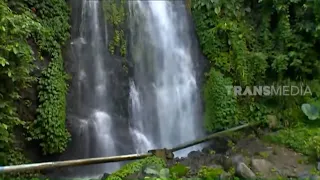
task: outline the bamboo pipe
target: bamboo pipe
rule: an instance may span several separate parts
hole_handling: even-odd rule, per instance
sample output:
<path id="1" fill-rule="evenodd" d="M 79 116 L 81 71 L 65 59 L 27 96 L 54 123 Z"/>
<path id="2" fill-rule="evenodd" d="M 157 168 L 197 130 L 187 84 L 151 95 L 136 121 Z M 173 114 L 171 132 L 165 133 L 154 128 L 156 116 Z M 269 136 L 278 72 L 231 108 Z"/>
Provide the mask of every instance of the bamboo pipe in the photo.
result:
<path id="1" fill-rule="evenodd" d="M 220 135 L 226 133 L 234 131 L 245 128 L 251 126 L 250 124 L 245 124 L 243 125 L 242 125 L 232 128 L 222 131 L 215 133 L 201 139 L 199 139 L 189 142 L 176 146 L 175 148 L 169 149 L 169 151 L 173 152 L 178 151 L 182 149 L 184 149 L 198 144 L 211 140 L 211 139 Z"/>
<path id="2" fill-rule="evenodd" d="M 114 162 L 129 160 L 141 159 L 147 157 L 152 156 L 152 153 L 146 153 L 144 154 L 133 154 L 116 156 L 108 157 L 91 158 L 74 160 L 61 161 L 51 162 L 37 163 L 27 164 L 8 166 L 0 166 L 0 174 L 3 173 L 7 173 L 27 171 L 34 170 L 40 170 L 54 168 L 72 166 L 80 166 L 85 165 L 96 164 Z"/>
<path id="3" fill-rule="evenodd" d="M 130 160 L 142 159 L 151 156 L 156 155 L 158 154 L 150 153 L 147 153 L 143 154 L 134 154 L 106 157 L 93 158 L 73 160 L 63 161 L 50 162 L 38 163 L 27 164 L 8 166 L 0 166 L 0 174 L 3 173 L 7 173 L 27 171 L 34 170 L 40 170 L 53 168 L 73 166 L 78 166 L 94 164 L 106 163 L 113 162 L 117 162 L 121 161 Z M 180 145 L 174 148 L 168 150 L 169 152 L 173 152 L 189 147 L 208 141 L 215 137 L 225 133 L 231 132 L 251 126 L 253 125 L 249 124 L 245 124 L 239 126 L 222 131 L 213 134 L 201 139 L 196 140 L 186 143 Z M 158 150 L 154 150 L 155 152 L 159 151 L 159 148 Z"/>

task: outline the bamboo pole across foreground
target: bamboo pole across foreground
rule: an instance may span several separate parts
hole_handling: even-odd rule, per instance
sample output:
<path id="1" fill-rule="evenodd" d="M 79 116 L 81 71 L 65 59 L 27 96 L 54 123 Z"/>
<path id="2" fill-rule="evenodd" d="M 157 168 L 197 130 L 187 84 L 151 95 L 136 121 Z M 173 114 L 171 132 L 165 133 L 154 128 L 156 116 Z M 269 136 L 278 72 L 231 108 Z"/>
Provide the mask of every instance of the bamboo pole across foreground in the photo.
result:
<path id="1" fill-rule="evenodd" d="M 144 154 L 133 154 L 116 156 L 108 157 L 91 158 L 85 159 L 72 160 L 64 161 L 49 162 L 39 163 L 27 164 L 8 166 L 0 166 L 0 174 L 3 173 L 21 172 L 23 171 L 40 170 L 54 168 L 72 166 L 78 166 L 94 164 L 107 163 L 112 162 L 116 162 L 128 160 L 132 160 L 145 158 L 149 156 L 152 156 L 152 153 L 146 153 Z"/>
<path id="2" fill-rule="evenodd" d="M 169 150 L 173 152 L 177 151 L 193 146 L 210 140 L 215 137 L 219 136 L 219 135 L 234 131 L 245 128 L 251 126 L 251 124 L 246 124 L 242 125 L 232 128 L 222 131 L 215 133 L 201 139 L 199 139 L 186 143 L 180 145 L 175 147 Z"/>
<path id="3" fill-rule="evenodd" d="M 0 174 L 3 173 L 12 173 L 26 171 L 39 170 L 55 168 L 64 167 L 77 166 L 106 163 L 124 161 L 129 160 L 142 159 L 150 156 L 157 155 L 156 153 L 154 154 L 150 152 L 151 153 L 137 154 L 122 155 L 118 156 L 106 157 L 93 158 L 73 160 L 63 161 L 49 162 L 39 163 L 27 164 L 7 166 L 0 166 Z M 222 134 L 234 131 L 251 126 L 251 124 L 245 124 L 239 126 L 222 131 L 215 133 L 204 138 L 195 140 L 187 143 L 182 144 L 174 148 L 168 150 L 169 152 L 173 152 L 205 142 L 210 140 L 213 138 Z M 154 150 L 155 152 L 160 151 L 162 150 L 160 149 L 156 149 L 158 150 Z"/>

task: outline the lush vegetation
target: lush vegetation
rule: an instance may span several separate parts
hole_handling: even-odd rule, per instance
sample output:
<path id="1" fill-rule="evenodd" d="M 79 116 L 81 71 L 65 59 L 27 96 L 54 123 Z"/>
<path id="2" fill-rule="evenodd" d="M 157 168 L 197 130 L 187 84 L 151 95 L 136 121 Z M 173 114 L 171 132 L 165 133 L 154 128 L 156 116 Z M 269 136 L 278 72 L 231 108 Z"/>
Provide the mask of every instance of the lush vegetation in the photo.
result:
<path id="1" fill-rule="evenodd" d="M 277 122 L 274 128 L 280 131 L 265 138 L 269 141 L 282 144 L 314 158 L 320 158 L 319 110 L 320 104 L 320 62 L 320 1 L 313 0 L 187 0 L 187 6 L 191 9 L 202 51 L 209 62 L 209 70 L 206 74 L 206 79 L 203 89 L 205 105 L 205 114 L 204 125 L 208 132 L 214 132 L 248 122 L 258 122 L 264 124 L 270 123 L 270 117 L 275 117 Z M 24 156 L 23 145 L 25 140 L 38 143 L 44 155 L 60 153 L 64 151 L 71 136 L 65 127 L 66 113 L 66 94 L 68 86 L 66 81 L 69 77 L 64 70 L 64 64 L 61 50 L 69 36 L 69 20 L 70 10 L 64 0 L 0 0 L 0 84 L 0 165 L 18 164 L 30 161 Z M 123 67 L 128 72 L 126 57 L 127 53 L 126 28 L 126 0 L 113 0 L 103 5 L 106 20 L 109 26 L 115 30 L 110 33 L 109 51 L 111 55 L 119 56 L 123 61 Z M 151 174 L 150 178 L 166 178 L 179 179 L 188 173 L 188 168 L 179 164 L 167 169 L 162 161 L 157 158 L 152 157 L 126 165 L 120 170 L 109 176 L 108 180 L 120 179 L 139 171 L 147 165 L 157 164 L 159 168 L 146 170 Z M 311 88 L 312 95 L 284 96 L 236 96 L 229 92 L 226 87 L 232 85 L 244 87 L 248 86 L 271 85 L 293 85 Z M 199 171 L 198 177 L 215 179 L 224 172 L 219 169 L 204 167 Z M 26 118 L 25 114 L 18 113 L 21 104 L 31 107 L 36 106 L 36 114 L 34 119 Z M 31 101 L 22 97 L 25 91 L 34 87 L 37 86 L 37 101 Z M 24 133 L 22 137 L 16 137 L 16 130 L 22 128 Z M 42 68 L 39 64 L 46 64 Z"/>
<path id="2" fill-rule="evenodd" d="M 103 1 L 103 6 L 104 16 L 107 23 L 110 28 L 114 30 L 111 34 L 112 34 L 108 49 L 111 54 L 114 55 L 118 56 L 122 58 L 122 63 L 123 69 L 127 74 L 128 72 L 128 67 L 126 59 L 127 52 L 127 48 L 126 31 L 125 32 L 126 24 L 127 13 L 126 10 L 126 0 L 122 0 L 118 1 L 116 0 L 112 0 L 110 1 Z"/>
<path id="3" fill-rule="evenodd" d="M 204 87 L 205 113 L 205 125 L 210 132 L 231 127 L 244 122 L 266 122 L 268 114 L 277 116 L 278 128 L 292 128 L 299 127 L 297 134 L 310 122 L 301 109 L 301 105 L 305 103 L 318 104 L 319 100 L 319 78 L 320 38 L 320 1 L 294 0 L 220 0 L 216 1 L 204 0 L 192 1 L 192 12 L 201 46 L 203 52 L 209 61 L 211 70 L 207 74 L 207 79 Z M 231 85 L 244 87 L 248 86 L 273 85 L 294 85 L 311 88 L 312 94 L 296 96 L 235 96 L 228 94 L 225 86 Z M 313 134 L 311 143 L 319 139 L 317 134 Z M 295 130 L 285 130 L 284 134 L 291 133 Z M 314 121 L 312 125 L 317 126 L 318 122 Z M 282 142 L 287 145 L 291 142 Z"/>
<path id="4" fill-rule="evenodd" d="M 175 164 L 168 168 L 163 160 L 156 157 L 150 157 L 140 160 L 132 162 L 134 163 L 129 163 L 124 166 L 119 170 L 110 175 L 106 180 L 121 180 L 131 175 L 133 180 L 134 179 L 157 180 L 180 180 L 184 179 L 201 180 L 209 180 L 220 179 L 222 175 L 226 173 L 222 168 L 218 167 L 210 167 L 204 166 L 200 168 L 197 174 L 197 178 L 193 177 L 190 177 L 190 168 L 186 166 L 179 163 Z M 234 176 L 234 170 L 235 169 L 231 168 L 229 173 L 229 180 L 237 180 L 238 178 Z"/>
<path id="5" fill-rule="evenodd" d="M 37 111 L 38 115 L 36 120 L 31 122 L 27 127 L 28 131 L 30 135 L 29 140 L 39 140 L 41 146 L 44 154 L 49 154 L 60 153 L 64 151 L 69 140 L 70 136 L 65 127 L 66 113 L 66 97 L 67 87 L 66 80 L 68 76 L 64 71 L 63 60 L 61 52 L 61 47 L 69 37 L 69 8 L 64 0 L 51 0 L 49 1 L 26 1 L 27 5 L 36 9 L 36 15 L 39 22 L 44 25 L 45 30 L 40 34 L 36 34 L 35 38 L 41 52 L 50 62 L 49 66 L 42 72 L 42 75 L 39 79 L 38 84 L 38 91 L 39 105 Z"/>
<path id="6" fill-rule="evenodd" d="M 162 159 L 155 157 L 149 157 L 147 158 L 133 162 L 134 163 L 129 163 L 124 166 L 119 170 L 115 172 L 106 179 L 109 180 L 121 180 L 129 175 L 140 171 L 143 167 L 148 166 L 155 166 L 159 168 L 163 168 L 165 167 L 165 163 Z"/>
<path id="7" fill-rule="evenodd" d="M 0 37 L 1 41 L 0 56 L 0 77 L 1 81 L 0 94 L 0 165 L 4 165 L 25 163 L 30 161 L 25 156 L 22 148 L 26 140 L 37 142 L 42 149 L 43 154 L 50 154 L 63 152 L 66 146 L 70 136 L 65 127 L 65 116 L 66 102 L 65 97 L 67 89 L 66 78 L 68 77 L 64 71 L 61 47 L 69 37 L 69 8 L 64 0 L 50 0 L 46 1 L 34 0 L 22 0 L 18 1 L 0 0 Z M 19 114 L 18 110 L 21 104 L 26 105 L 30 107 L 38 104 L 36 118 L 31 121 L 27 118 L 28 114 Z M 33 102 L 26 98 L 21 98 L 26 90 L 33 89 L 36 84 L 38 87 L 37 94 L 39 100 Z M 18 128 L 20 132 L 23 127 L 24 136 L 17 138 L 15 135 Z M 42 67 L 38 64 L 46 64 L 43 62 L 48 62 L 48 66 Z"/>
<path id="8" fill-rule="evenodd" d="M 0 7 L 1 11 L 0 16 L 0 40 L 1 38 L 0 61 L 1 66 L 0 73 L 1 84 L 0 93 L 0 164 L 11 164 L 19 162 L 25 162 L 26 160 L 21 151 L 14 146 L 15 143 L 14 132 L 16 126 L 24 124 L 24 121 L 18 116 L 17 109 L 15 102 L 19 101 L 21 90 L 28 87 L 36 79 L 30 75 L 34 68 L 34 61 L 33 52 L 26 39 L 34 33 L 40 32 L 42 28 L 41 24 L 35 21 L 30 10 L 16 15 L 8 6 L 6 2 L 0 0 Z"/>

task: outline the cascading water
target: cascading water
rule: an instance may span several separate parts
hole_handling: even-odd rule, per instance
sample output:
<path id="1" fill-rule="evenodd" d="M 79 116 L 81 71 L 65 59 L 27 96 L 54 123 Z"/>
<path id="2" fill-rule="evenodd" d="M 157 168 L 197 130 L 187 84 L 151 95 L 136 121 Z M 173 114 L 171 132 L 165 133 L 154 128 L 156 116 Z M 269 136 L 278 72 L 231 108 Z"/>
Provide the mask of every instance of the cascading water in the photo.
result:
<path id="1" fill-rule="evenodd" d="M 131 112 L 128 124 L 126 117 L 127 109 L 121 106 L 129 93 L 126 88 L 128 82 L 121 71 L 122 65 L 115 55 L 110 55 L 108 48 L 107 27 L 102 10 L 102 2 L 98 0 L 71 0 L 72 14 L 72 27 L 69 63 L 71 67 L 72 80 L 68 97 L 68 115 L 67 119 L 72 136 L 72 140 L 66 151 L 58 160 L 89 158 L 134 153 L 142 153 L 154 148 L 169 148 L 196 138 L 202 135 L 201 126 L 201 106 L 196 75 L 196 62 L 201 59 L 199 49 L 196 44 L 186 10 L 184 1 L 151 1 L 141 0 L 129 1 L 129 21 L 130 25 L 128 53 L 128 58 L 134 65 L 134 75 L 130 83 L 130 92 Z M 112 172 L 120 167 L 119 163 L 95 165 L 73 168 L 65 168 L 66 172 L 59 172 L 57 177 L 88 177 L 99 176 L 106 172 Z M 175 155 L 183 156 L 193 148 Z M 132 140 L 136 148 L 132 149 Z"/>
<path id="2" fill-rule="evenodd" d="M 113 119 L 111 106 L 113 106 L 109 91 L 110 87 L 109 77 L 111 57 L 108 53 L 106 25 L 103 18 L 103 14 L 100 1 L 94 0 L 84 0 L 81 2 L 74 0 L 72 2 L 73 12 L 72 17 L 73 21 L 71 49 L 72 59 L 72 68 L 74 73 L 70 89 L 72 89 L 68 98 L 68 121 L 71 127 L 72 141 L 67 150 L 60 159 L 76 159 L 118 155 L 116 146 L 117 140 L 114 136 L 112 130 L 116 128 Z M 119 168 L 119 164 L 111 164 L 94 165 L 83 167 L 69 168 L 66 176 L 79 177 L 91 177 L 102 174 L 106 172 L 111 172 Z"/>
<path id="3" fill-rule="evenodd" d="M 200 51 L 196 48 L 193 48 L 191 34 L 192 34 L 184 1 L 156 1 L 136 0 L 134 1 L 129 1 L 130 21 L 130 57 L 134 64 L 134 81 L 131 85 L 131 101 L 132 110 L 131 119 L 133 134 L 136 134 L 136 140 L 140 142 L 138 146 L 141 151 L 145 151 L 152 146 L 155 148 L 165 147 L 169 148 L 185 142 L 192 140 L 201 135 L 201 126 L 200 101 L 194 64 L 194 60 L 198 60 L 193 51 Z M 187 149 L 183 152 L 177 153 L 178 156 L 183 156 L 192 149 Z"/>

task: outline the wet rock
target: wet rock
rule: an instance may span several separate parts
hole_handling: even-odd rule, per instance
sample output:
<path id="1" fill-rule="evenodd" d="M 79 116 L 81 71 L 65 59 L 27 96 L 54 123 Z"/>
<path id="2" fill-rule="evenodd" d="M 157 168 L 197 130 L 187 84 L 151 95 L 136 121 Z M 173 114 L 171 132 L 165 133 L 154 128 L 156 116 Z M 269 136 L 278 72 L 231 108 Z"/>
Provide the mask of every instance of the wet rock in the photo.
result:
<path id="1" fill-rule="evenodd" d="M 317 170 L 320 171 L 320 161 L 318 161 L 317 164 Z"/>
<path id="2" fill-rule="evenodd" d="M 131 174 L 126 177 L 125 176 L 125 180 L 140 180 L 144 179 L 145 176 L 141 173 L 143 172 L 139 172 L 137 173 Z"/>
<path id="3" fill-rule="evenodd" d="M 106 180 L 107 178 L 110 174 L 108 173 L 104 173 L 102 177 L 101 176 L 101 180 Z"/>
<path id="4" fill-rule="evenodd" d="M 241 177 L 247 179 L 252 179 L 256 178 L 256 176 L 254 172 L 244 163 L 239 163 L 236 167 L 236 174 Z"/>
<path id="5" fill-rule="evenodd" d="M 270 162 L 264 159 L 252 159 L 252 162 L 251 160 L 253 170 L 266 174 L 270 173 L 271 169 L 273 168 L 273 164 Z"/>
<path id="6" fill-rule="evenodd" d="M 234 165 L 238 164 L 242 162 L 244 163 L 245 161 L 245 157 L 244 159 L 243 155 L 239 154 L 237 154 L 231 157 L 232 163 Z"/>
<path id="7" fill-rule="evenodd" d="M 228 144 L 228 142 L 229 138 L 227 137 L 216 137 L 210 141 L 208 146 L 202 149 L 202 152 L 206 154 L 208 154 L 212 151 L 214 151 L 218 154 L 223 154 L 229 149 Z"/>
<path id="8" fill-rule="evenodd" d="M 236 168 L 237 164 L 241 163 L 245 163 L 245 158 L 240 154 L 235 155 L 230 157 L 226 156 L 220 156 L 217 162 L 222 165 L 225 170 L 228 170 L 233 167 Z"/>
<path id="9" fill-rule="evenodd" d="M 210 165 L 208 167 L 216 169 L 222 169 L 224 168 L 220 165 L 214 164 Z"/>
<path id="10" fill-rule="evenodd" d="M 232 175 L 231 174 L 227 172 L 223 172 L 220 176 L 219 179 L 222 180 L 228 180 L 232 179 Z"/>
<path id="11" fill-rule="evenodd" d="M 320 180 L 320 176 L 317 175 L 313 175 L 308 172 L 309 171 L 305 171 L 298 174 L 298 179 L 301 180 Z"/>
<path id="12" fill-rule="evenodd" d="M 205 154 L 200 151 L 192 151 L 188 154 L 188 158 L 196 158 L 201 156 Z"/>
<path id="13" fill-rule="evenodd" d="M 283 167 L 285 168 L 281 168 L 281 170 L 279 170 L 279 171 L 281 175 L 281 176 L 293 178 L 297 177 L 297 173 L 294 171 L 295 170 L 287 167 Z"/>
<path id="14" fill-rule="evenodd" d="M 298 179 L 302 179 L 300 180 L 304 179 L 308 179 L 310 177 L 310 173 L 307 171 L 305 171 L 298 174 Z"/>
<path id="15" fill-rule="evenodd" d="M 232 159 L 230 157 L 226 156 L 221 156 L 218 161 L 219 165 L 220 163 L 226 171 L 233 167 Z"/>
<path id="16" fill-rule="evenodd" d="M 309 179 L 312 180 L 320 180 L 320 176 L 316 175 L 311 175 Z"/>

